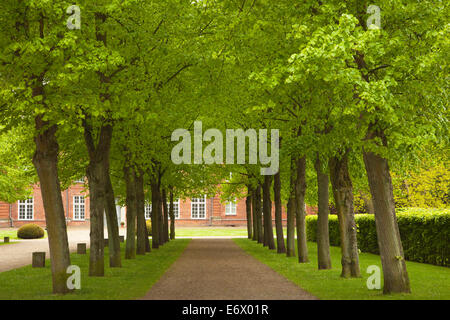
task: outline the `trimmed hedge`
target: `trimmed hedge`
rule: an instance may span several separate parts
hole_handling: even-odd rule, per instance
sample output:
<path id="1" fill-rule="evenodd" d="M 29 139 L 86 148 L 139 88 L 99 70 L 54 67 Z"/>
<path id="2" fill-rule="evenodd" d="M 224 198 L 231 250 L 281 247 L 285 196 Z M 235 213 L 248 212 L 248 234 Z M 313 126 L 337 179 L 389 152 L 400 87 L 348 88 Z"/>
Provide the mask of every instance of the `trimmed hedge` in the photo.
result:
<path id="1" fill-rule="evenodd" d="M 26 224 L 19 228 L 17 232 L 17 237 L 21 239 L 38 239 L 44 237 L 45 234 L 43 229 L 37 225 L 35 224 Z"/>
<path id="2" fill-rule="evenodd" d="M 447 210 L 427 212 L 426 210 L 401 210 L 396 214 L 406 260 L 449 267 L 450 265 L 450 251 L 449 247 L 450 235 L 450 212 Z M 363 252 L 379 254 L 375 222 L 375 216 L 367 214 L 356 214 L 355 219 L 358 228 L 357 233 L 358 248 Z M 330 246 L 340 246 L 340 239 L 337 215 L 329 215 L 329 222 Z M 310 216 L 306 217 L 307 225 L 307 240 L 316 242 L 317 216 Z"/>

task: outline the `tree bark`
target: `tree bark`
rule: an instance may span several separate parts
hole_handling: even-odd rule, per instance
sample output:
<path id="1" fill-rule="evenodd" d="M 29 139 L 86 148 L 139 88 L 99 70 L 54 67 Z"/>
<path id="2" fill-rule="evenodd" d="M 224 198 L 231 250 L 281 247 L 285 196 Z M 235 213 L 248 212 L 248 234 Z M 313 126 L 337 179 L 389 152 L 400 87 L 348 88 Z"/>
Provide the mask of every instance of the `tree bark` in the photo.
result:
<path id="1" fill-rule="evenodd" d="M 258 185 L 255 191 L 255 207 L 256 213 L 257 233 L 257 242 L 263 244 L 264 240 L 264 234 L 262 216 L 262 212 L 261 191 L 261 187 L 262 186 Z"/>
<path id="2" fill-rule="evenodd" d="M 299 263 L 305 263 L 309 261 L 308 257 L 308 253 L 306 231 L 306 216 L 305 205 L 306 183 L 306 157 L 301 157 L 296 160 L 296 169 L 295 192 L 295 203 L 296 221 L 297 241 L 298 259 Z"/>
<path id="3" fill-rule="evenodd" d="M 288 201 L 287 206 L 287 248 L 286 255 L 289 257 L 295 257 L 295 239 L 296 217 L 295 194 L 295 184 L 296 176 L 295 161 L 291 158 L 290 179 L 290 192 Z"/>
<path id="4" fill-rule="evenodd" d="M 163 224 L 163 228 L 164 242 L 169 242 L 170 239 L 169 234 L 169 210 L 167 200 L 167 193 L 165 188 L 164 187 L 162 191 L 163 201 L 163 219 L 164 217 Z"/>
<path id="5" fill-rule="evenodd" d="M 45 214 L 50 253 L 52 277 L 53 293 L 58 294 L 68 293 L 70 291 L 67 287 L 66 283 L 69 275 L 65 272 L 70 264 L 70 257 L 63 202 L 62 200 L 60 182 L 58 176 L 58 160 L 59 146 L 56 137 L 57 125 L 51 126 L 43 120 L 41 116 L 35 117 L 35 125 L 37 133 L 35 137 L 36 150 L 32 160 L 35 167 L 39 178 Z"/>
<path id="6" fill-rule="evenodd" d="M 399 231 L 396 217 L 391 178 L 387 159 L 384 158 L 372 152 L 364 151 L 364 160 L 373 201 L 374 207 L 378 243 L 383 270 L 384 280 L 384 286 L 383 291 L 385 294 L 394 293 L 411 293 L 410 284 L 405 262 L 402 244 Z M 382 140 L 385 146 L 387 144 L 383 133 L 376 133 Z"/>
<path id="7" fill-rule="evenodd" d="M 327 269 L 331 269 L 330 245 L 329 240 L 329 225 L 328 221 L 329 213 L 329 178 L 327 174 L 322 170 L 322 164 L 320 160 L 319 156 L 317 156 L 315 164 L 316 174 L 317 172 L 318 196 L 318 208 L 317 231 L 318 266 L 318 270 Z"/>
<path id="8" fill-rule="evenodd" d="M 281 183 L 280 170 L 274 177 L 274 184 L 273 188 L 274 192 L 275 212 L 275 224 L 276 228 L 277 246 L 277 253 L 286 253 L 286 249 L 285 244 L 283 230 L 282 217 L 282 213 L 281 190 Z"/>
<path id="9" fill-rule="evenodd" d="M 124 170 L 124 174 L 126 186 L 126 202 L 127 210 L 126 214 L 127 228 L 125 259 L 135 259 L 136 255 L 136 226 L 137 210 L 136 187 L 136 176 L 134 168 L 125 163 Z"/>
<path id="10" fill-rule="evenodd" d="M 137 238 L 136 255 L 145 255 L 147 251 L 147 246 L 148 238 L 146 230 L 145 211 L 145 206 L 144 183 L 144 177 L 142 172 L 136 174 L 135 182 L 136 194 L 136 205 L 137 227 Z"/>
<path id="11" fill-rule="evenodd" d="M 92 276 L 104 276 L 104 234 L 105 192 L 101 185 L 102 169 L 97 163 L 91 162 L 87 169 L 87 176 L 89 183 L 90 211 L 90 252 L 89 275 Z"/>
<path id="12" fill-rule="evenodd" d="M 158 209 L 160 206 L 159 183 L 157 178 L 153 177 L 151 182 L 152 200 L 151 222 L 152 224 L 152 248 L 156 248 L 155 249 L 159 248 L 160 243 L 159 240 L 159 211 Z"/>
<path id="13" fill-rule="evenodd" d="M 175 239 L 175 224 L 174 205 L 174 199 L 173 190 L 171 189 L 169 193 L 170 201 L 169 213 L 170 219 L 170 239 L 173 240 Z"/>
<path id="14" fill-rule="evenodd" d="M 340 233 L 342 257 L 341 261 L 342 267 L 341 277 L 347 278 L 352 277 L 360 277 L 359 258 L 357 243 L 357 230 L 354 216 L 353 195 L 353 189 L 348 167 L 348 150 L 342 156 L 342 158 L 334 157 L 329 160 L 330 175 L 334 198 L 338 216 Z"/>
<path id="15" fill-rule="evenodd" d="M 103 164 L 104 176 L 105 198 L 105 208 L 107 224 L 109 244 L 109 263 L 110 267 L 122 267 L 121 258 L 121 253 L 119 231 L 119 227 L 116 208 L 115 198 L 110 176 L 109 155 L 107 158 L 105 155 Z"/>
<path id="16" fill-rule="evenodd" d="M 110 170 L 109 157 L 113 132 L 113 126 L 110 124 L 103 124 L 100 128 L 97 146 L 94 142 L 92 125 L 89 122 L 91 118 L 86 113 L 83 122 L 85 143 L 89 154 L 89 164 L 87 170 L 87 176 L 89 184 L 91 227 L 90 270 L 90 276 L 104 276 L 104 216 L 106 217 L 107 223 L 109 243 L 109 258 L 111 267 L 121 267 L 119 230 L 115 205 L 114 193 L 110 179 Z"/>
<path id="17" fill-rule="evenodd" d="M 159 200 L 158 213 L 158 217 L 159 237 L 159 241 L 160 245 L 164 245 L 165 244 L 164 227 L 164 216 L 163 212 L 164 200 L 162 196 L 162 189 L 160 186 L 159 195 L 160 199 Z"/>
<path id="18" fill-rule="evenodd" d="M 275 250 L 275 245 L 273 233 L 272 216 L 272 207 L 271 192 L 272 176 L 267 175 L 264 177 L 263 190 L 263 206 L 264 220 L 265 232 L 264 230 L 265 237 L 265 241 L 270 250 Z"/>
<path id="19" fill-rule="evenodd" d="M 150 236 L 148 232 L 147 225 L 146 223 L 145 226 L 145 233 L 146 237 L 145 246 L 145 250 L 147 253 L 151 252 L 151 247 L 149 237 Z"/>
<path id="20" fill-rule="evenodd" d="M 84 135 L 89 157 L 89 163 L 87 169 L 87 176 L 89 185 L 90 207 L 90 253 L 89 276 L 104 276 L 104 227 L 105 207 L 107 203 L 106 196 L 105 180 L 106 172 L 104 165 L 108 163 L 107 157 L 109 157 L 110 144 L 112 137 L 112 127 L 106 124 L 100 128 L 99 143 L 95 146 L 92 135 L 92 129 L 86 117 L 83 122 L 84 126 Z"/>
<path id="21" fill-rule="evenodd" d="M 253 232 L 252 239 L 253 241 L 257 241 L 258 239 L 258 232 L 257 221 L 256 202 L 256 189 L 252 189 L 252 215 L 253 227 L 252 225 Z"/>
<path id="22" fill-rule="evenodd" d="M 252 213 L 252 192 L 251 187 L 249 184 L 247 187 L 246 207 L 247 227 L 248 239 L 252 239 L 253 237 L 253 232 Z"/>

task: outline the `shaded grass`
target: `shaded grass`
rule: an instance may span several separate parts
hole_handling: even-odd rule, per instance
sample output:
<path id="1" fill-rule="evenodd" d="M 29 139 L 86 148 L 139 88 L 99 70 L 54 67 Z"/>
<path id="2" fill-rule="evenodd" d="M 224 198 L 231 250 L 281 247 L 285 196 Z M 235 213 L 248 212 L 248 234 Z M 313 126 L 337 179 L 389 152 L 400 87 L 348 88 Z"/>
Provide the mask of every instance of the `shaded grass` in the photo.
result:
<path id="1" fill-rule="evenodd" d="M 0 300 L 23 300 L 28 299 L 33 300 L 37 299 L 48 300 L 101 300 L 136 299 L 144 296 L 153 285 L 177 259 L 186 247 L 190 240 L 186 239 L 172 240 L 172 241 L 144 256 L 138 256 L 132 260 L 124 260 L 124 243 L 121 244 L 122 254 L 122 268 L 113 268 L 105 267 L 105 277 L 88 277 L 88 271 L 89 255 L 83 255 L 71 254 L 71 264 L 79 266 L 81 270 L 81 290 L 77 290 L 73 293 L 65 295 L 52 295 L 52 289 L 50 263 L 46 261 L 46 267 L 42 269 L 34 269 L 30 266 L 20 268 L 6 272 L 0 273 Z M 105 248 L 105 266 L 109 266 L 108 248 Z"/>
<path id="2" fill-rule="evenodd" d="M 381 268 L 381 261 L 378 255 L 367 253 L 360 253 L 360 265 L 362 278 L 350 279 L 344 279 L 340 277 L 341 267 L 340 261 L 341 255 L 339 247 L 330 247 L 333 270 L 317 270 L 317 243 L 308 242 L 309 263 L 299 264 L 296 256 L 287 258 L 285 254 L 277 254 L 275 250 L 269 250 L 256 242 L 246 239 L 233 239 L 237 244 L 248 253 L 277 272 L 307 291 L 321 299 L 355 299 L 359 300 L 376 299 L 399 300 L 418 299 L 422 300 L 435 299 L 450 299 L 450 269 L 448 268 L 414 262 L 406 262 L 411 284 L 412 294 L 403 294 L 383 295 L 381 290 L 368 290 L 366 284 L 367 279 L 370 275 L 366 273 L 367 267 L 371 265 L 377 265 Z"/>

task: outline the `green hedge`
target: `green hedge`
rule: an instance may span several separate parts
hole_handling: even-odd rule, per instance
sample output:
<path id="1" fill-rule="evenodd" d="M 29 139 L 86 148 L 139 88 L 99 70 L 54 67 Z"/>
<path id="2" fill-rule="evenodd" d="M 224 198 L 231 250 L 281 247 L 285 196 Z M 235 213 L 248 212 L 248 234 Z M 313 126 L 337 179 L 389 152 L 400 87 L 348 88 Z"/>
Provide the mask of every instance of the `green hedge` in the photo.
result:
<path id="1" fill-rule="evenodd" d="M 398 210 L 397 217 L 399 228 L 406 260 L 449 267 L 450 265 L 450 251 L 449 247 L 450 233 L 450 210 L 434 211 L 415 209 L 409 210 Z M 374 216 L 367 214 L 356 214 L 355 218 L 358 230 L 357 232 L 358 248 L 363 252 L 379 254 Z M 335 246 L 340 246 L 340 240 L 337 215 L 329 215 L 330 245 Z M 317 216 L 307 216 L 307 236 L 309 241 L 316 241 Z"/>
<path id="2" fill-rule="evenodd" d="M 45 233 L 43 229 L 39 226 L 35 224 L 26 224 L 19 228 L 17 232 L 17 237 L 20 239 L 38 239 L 44 237 Z"/>

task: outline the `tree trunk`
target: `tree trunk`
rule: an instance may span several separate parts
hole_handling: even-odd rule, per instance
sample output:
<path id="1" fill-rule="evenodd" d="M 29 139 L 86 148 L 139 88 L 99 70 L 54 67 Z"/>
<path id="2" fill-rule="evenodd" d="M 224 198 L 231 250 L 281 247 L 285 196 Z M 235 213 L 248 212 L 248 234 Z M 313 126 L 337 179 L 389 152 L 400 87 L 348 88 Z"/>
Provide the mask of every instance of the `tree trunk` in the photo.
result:
<path id="1" fill-rule="evenodd" d="M 257 236 L 258 234 L 257 242 L 263 244 L 264 240 L 264 234 L 262 218 L 262 212 L 261 191 L 261 187 L 262 186 L 258 185 L 255 191 L 255 206 L 256 210 L 257 228 Z"/>
<path id="2" fill-rule="evenodd" d="M 146 238 L 145 245 L 145 250 L 147 253 L 151 252 L 151 247 L 149 237 L 150 236 L 148 232 L 147 226 L 145 223 L 145 234 Z M 144 210 L 145 212 L 145 209 Z"/>
<path id="3" fill-rule="evenodd" d="M 308 262 L 308 253 L 306 231 L 306 216 L 305 205 L 306 183 L 306 157 L 296 159 L 296 169 L 295 192 L 295 205 L 296 219 L 297 241 L 298 259 L 299 263 L 304 263 Z"/>
<path id="4" fill-rule="evenodd" d="M 109 258 L 111 267 L 121 267 L 120 244 L 118 224 L 115 203 L 114 194 L 110 179 L 110 172 L 109 157 L 113 132 L 113 126 L 109 124 L 104 124 L 100 128 L 97 146 L 94 142 L 92 125 L 89 122 L 91 118 L 86 113 L 83 122 L 84 134 L 85 142 L 89 156 L 89 164 L 87 170 L 87 174 L 89 185 L 90 207 L 90 214 L 91 218 L 90 225 L 91 230 L 90 239 L 91 243 L 90 250 L 90 276 L 104 276 L 104 216 L 106 217 L 107 223 L 109 243 Z"/>
<path id="5" fill-rule="evenodd" d="M 384 280 L 384 288 L 383 290 L 385 294 L 394 293 L 411 293 L 410 284 L 408 275 L 399 231 L 396 217 L 391 178 L 387 159 L 371 152 L 364 151 L 364 160 L 373 201 L 374 207 L 378 243 L 383 270 Z M 383 140 L 386 145 L 384 135 L 378 134 Z"/>
<path id="6" fill-rule="evenodd" d="M 295 162 L 292 158 L 291 162 L 290 175 L 290 192 L 288 201 L 287 206 L 287 248 L 286 255 L 289 257 L 295 257 L 295 239 L 296 217 L 295 194 L 295 183 L 296 175 Z"/>
<path id="7" fill-rule="evenodd" d="M 174 198 L 172 189 L 171 189 L 169 194 L 170 200 L 169 214 L 170 218 L 170 239 L 173 240 L 175 239 L 175 224 L 174 205 Z"/>
<path id="8" fill-rule="evenodd" d="M 104 232 L 105 194 L 101 181 L 102 175 L 102 168 L 95 162 L 91 161 L 87 169 L 87 176 L 89 183 L 90 211 L 90 252 L 89 275 L 92 276 L 104 276 Z"/>
<path id="9" fill-rule="evenodd" d="M 285 244 L 283 232 L 282 215 L 281 189 L 281 185 L 280 170 L 274 177 L 274 184 L 273 188 L 274 192 L 275 212 L 276 238 L 277 236 L 277 253 L 286 253 L 286 249 Z"/>
<path id="10" fill-rule="evenodd" d="M 256 201 L 256 189 L 252 189 L 252 211 L 253 231 L 252 240 L 257 241 L 259 237 L 258 232 L 257 206 Z"/>
<path id="11" fill-rule="evenodd" d="M 135 259 L 136 255 L 136 226 L 137 210 L 136 187 L 136 176 L 134 168 L 125 163 L 124 170 L 124 174 L 126 185 L 126 201 L 127 211 L 126 213 L 127 229 L 126 246 L 125 259 Z"/>
<path id="12" fill-rule="evenodd" d="M 122 267 L 121 258 L 121 253 L 119 231 L 119 227 L 116 208 L 115 198 L 113 189 L 110 177 L 109 158 L 105 156 L 103 166 L 104 173 L 105 201 L 105 208 L 107 224 L 109 244 L 109 257 L 110 267 Z"/>
<path id="13" fill-rule="evenodd" d="M 350 277 L 360 277 L 359 258 L 357 243 L 357 230 L 354 216 L 353 197 L 353 189 L 351 179 L 348 170 L 348 152 L 345 152 L 341 159 L 334 157 L 329 160 L 330 174 L 331 181 L 333 192 L 339 223 L 341 245 L 342 257 L 341 261 L 342 267 L 341 277 L 347 278 Z"/>
<path id="14" fill-rule="evenodd" d="M 264 177 L 263 190 L 263 207 L 265 231 L 264 234 L 265 234 L 266 244 L 270 250 L 275 250 L 275 245 L 273 233 L 272 216 L 272 207 L 271 192 L 272 176 L 267 175 Z"/>
<path id="15" fill-rule="evenodd" d="M 163 218 L 164 218 L 163 222 L 163 226 L 164 242 L 168 242 L 170 238 L 169 237 L 169 210 L 167 200 L 167 193 L 165 188 L 164 187 L 162 191 L 163 201 Z"/>
<path id="16" fill-rule="evenodd" d="M 156 248 L 155 249 L 159 248 L 159 243 L 160 245 L 159 238 L 159 212 L 158 208 L 160 207 L 159 184 L 157 178 L 153 177 L 151 182 L 152 200 L 151 222 L 152 224 L 152 248 Z"/>
<path id="17" fill-rule="evenodd" d="M 164 245 L 165 244 L 164 227 L 164 216 L 163 212 L 164 200 L 162 196 L 162 190 L 160 187 L 159 194 L 159 198 L 160 196 L 159 203 L 160 204 L 158 207 L 158 216 L 159 236 L 159 241 L 160 245 Z"/>
<path id="18" fill-rule="evenodd" d="M 252 191 L 250 186 L 247 186 L 246 208 L 247 226 L 248 240 L 253 238 L 252 216 L 252 195 L 251 197 Z"/>
<path id="19" fill-rule="evenodd" d="M 136 255 L 145 255 L 147 247 L 146 242 L 148 242 L 148 238 L 146 230 L 145 211 L 145 206 L 144 183 L 144 177 L 142 172 L 136 174 L 135 182 L 136 194 L 136 205 L 137 227 L 137 238 Z"/>
<path id="20" fill-rule="evenodd" d="M 322 170 L 322 164 L 320 160 L 319 156 L 317 156 L 315 164 L 315 168 L 317 173 L 318 195 L 318 208 L 317 231 L 318 266 L 318 270 L 325 269 L 331 269 L 330 245 L 329 240 L 329 226 L 328 222 L 329 210 L 329 178 L 327 174 Z"/>
<path id="21" fill-rule="evenodd" d="M 60 182 L 58 176 L 58 158 L 59 146 L 56 137 L 57 126 L 48 126 L 48 123 L 42 120 L 42 117 L 37 116 L 35 120 L 35 125 L 37 133 L 35 137 L 36 150 L 32 160 L 35 167 L 39 178 L 45 214 L 50 254 L 52 275 L 53 293 L 58 294 L 68 293 L 70 291 L 67 287 L 66 283 L 69 275 L 65 272 L 70 264 L 70 257 L 64 210 L 61 192 Z"/>

